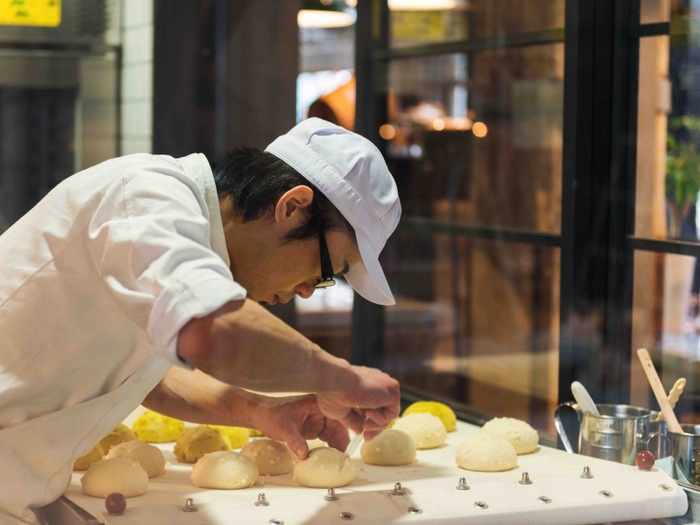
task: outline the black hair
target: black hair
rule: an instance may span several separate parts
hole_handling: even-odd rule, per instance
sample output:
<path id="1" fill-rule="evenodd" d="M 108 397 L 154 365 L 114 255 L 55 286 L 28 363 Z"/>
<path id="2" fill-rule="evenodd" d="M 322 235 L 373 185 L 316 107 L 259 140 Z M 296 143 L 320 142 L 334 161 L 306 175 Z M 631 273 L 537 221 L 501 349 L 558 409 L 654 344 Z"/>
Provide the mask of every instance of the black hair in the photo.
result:
<path id="1" fill-rule="evenodd" d="M 230 198 L 234 209 L 240 216 L 243 222 L 259 219 L 273 210 L 279 199 L 286 191 L 301 185 L 311 188 L 314 193 L 314 200 L 318 206 L 322 227 L 326 230 L 345 231 L 354 239 L 354 229 L 326 196 L 291 166 L 271 153 L 250 147 L 239 147 L 230 151 L 224 160 L 217 164 L 214 170 L 214 176 L 218 195 Z M 312 205 L 303 209 L 306 216 L 306 222 L 288 233 L 283 242 L 318 237 L 318 228 Z"/>

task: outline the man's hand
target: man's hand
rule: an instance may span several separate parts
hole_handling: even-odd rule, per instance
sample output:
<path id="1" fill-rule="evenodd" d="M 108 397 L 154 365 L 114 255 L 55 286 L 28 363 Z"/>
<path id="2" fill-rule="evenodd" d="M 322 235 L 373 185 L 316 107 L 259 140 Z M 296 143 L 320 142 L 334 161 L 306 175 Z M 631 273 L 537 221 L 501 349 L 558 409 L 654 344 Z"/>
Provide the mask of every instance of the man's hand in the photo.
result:
<path id="1" fill-rule="evenodd" d="M 338 391 L 318 393 L 318 407 L 325 416 L 340 421 L 347 427 L 358 433 L 364 430 L 366 439 L 371 439 L 384 429 L 392 420 L 398 416 L 400 409 L 400 387 L 397 381 L 379 370 L 371 368 L 352 366 L 348 373 L 354 375 L 354 381 L 348 381 L 348 388 Z"/>
<path id="2" fill-rule="evenodd" d="M 319 409 L 316 395 L 305 395 L 291 398 L 266 398 L 265 403 L 260 405 L 252 414 L 254 427 L 270 438 L 286 442 L 299 459 L 307 459 L 309 451 L 306 440 L 318 438 L 327 442 L 330 446 L 340 450 L 345 450 L 350 442 L 347 430 L 339 421 L 325 416 Z"/>

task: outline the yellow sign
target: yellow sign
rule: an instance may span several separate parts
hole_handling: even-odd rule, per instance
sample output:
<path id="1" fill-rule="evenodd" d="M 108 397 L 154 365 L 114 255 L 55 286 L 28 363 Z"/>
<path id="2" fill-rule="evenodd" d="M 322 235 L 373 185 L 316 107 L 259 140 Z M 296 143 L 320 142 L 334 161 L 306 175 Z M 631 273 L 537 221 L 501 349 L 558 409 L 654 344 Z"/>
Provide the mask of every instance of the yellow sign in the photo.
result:
<path id="1" fill-rule="evenodd" d="M 0 0 L 0 24 L 8 25 L 29 26 L 55 27 L 59 25 L 61 21 L 61 0 Z"/>

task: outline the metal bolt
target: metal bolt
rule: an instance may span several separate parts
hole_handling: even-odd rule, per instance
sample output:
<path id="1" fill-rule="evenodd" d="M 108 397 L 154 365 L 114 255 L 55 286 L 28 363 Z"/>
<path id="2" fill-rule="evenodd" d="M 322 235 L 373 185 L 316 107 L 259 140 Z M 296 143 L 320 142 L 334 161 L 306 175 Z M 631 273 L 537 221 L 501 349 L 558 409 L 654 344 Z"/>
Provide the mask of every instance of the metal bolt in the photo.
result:
<path id="1" fill-rule="evenodd" d="M 591 479 L 594 477 L 591 473 L 591 471 L 589 467 L 584 465 L 583 472 L 580 477 L 584 479 Z"/>
<path id="2" fill-rule="evenodd" d="M 284 524 L 283 520 L 275 518 L 274 518 L 269 521 L 269 525 L 284 525 Z"/>
<path id="3" fill-rule="evenodd" d="M 406 493 L 401 484 L 402 483 L 397 482 L 394 487 L 393 492 L 392 490 L 391 494 L 396 496 L 405 495 Z"/>
<path id="4" fill-rule="evenodd" d="M 417 507 L 409 507 L 408 510 L 409 514 L 417 515 L 423 513 L 422 509 L 421 509 Z"/>
<path id="5" fill-rule="evenodd" d="M 599 494 L 607 498 L 611 498 L 615 495 L 613 493 L 607 490 L 603 490 L 599 492 Z"/>
<path id="6" fill-rule="evenodd" d="M 533 483 L 530 479 L 529 474 L 528 472 L 523 472 L 522 475 L 521 479 L 519 482 L 519 484 L 524 485 L 529 485 Z"/>
<path id="7" fill-rule="evenodd" d="M 353 520 L 355 516 L 352 513 L 348 512 L 341 512 L 339 515 L 340 518 L 344 520 Z"/>
<path id="8" fill-rule="evenodd" d="M 474 503 L 475 508 L 486 509 L 488 508 L 488 504 L 482 501 L 478 501 Z"/>
<path id="9" fill-rule="evenodd" d="M 339 499 L 335 492 L 335 488 L 329 488 L 327 494 L 324 498 L 327 501 L 336 501 Z"/>
<path id="10" fill-rule="evenodd" d="M 269 502 L 268 502 L 264 493 L 259 493 L 257 501 L 255 502 L 255 506 L 269 506 Z"/>
<path id="11" fill-rule="evenodd" d="M 456 487 L 457 490 L 469 490 L 470 488 L 466 482 L 466 478 L 462 477 L 460 478 L 459 479 L 458 484 Z"/>
<path id="12" fill-rule="evenodd" d="M 537 498 L 539 502 L 546 504 L 548 504 L 552 502 L 552 499 L 546 496 L 540 496 Z"/>
<path id="13" fill-rule="evenodd" d="M 659 487 L 663 490 L 668 492 L 673 491 L 673 488 L 670 486 L 666 484 L 660 484 Z"/>
<path id="14" fill-rule="evenodd" d="M 198 511 L 198 509 L 193 503 L 193 499 L 191 498 L 187 498 L 185 506 L 181 509 L 185 512 L 194 512 Z"/>

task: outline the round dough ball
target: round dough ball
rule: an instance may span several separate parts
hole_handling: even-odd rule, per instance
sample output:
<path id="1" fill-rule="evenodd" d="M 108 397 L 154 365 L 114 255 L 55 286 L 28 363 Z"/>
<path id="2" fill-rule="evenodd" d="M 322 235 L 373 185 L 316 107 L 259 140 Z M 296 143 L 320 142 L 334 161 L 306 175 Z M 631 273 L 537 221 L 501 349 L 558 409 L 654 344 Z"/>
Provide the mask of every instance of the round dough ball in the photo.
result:
<path id="1" fill-rule="evenodd" d="M 302 486 L 316 488 L 335 488 L 344 486 L 352 482 L 355 478 L 355 465 L 353 459 L 347 458 L 339 470 L 340 462 L 344 456 L 339 450 L 329 447 L 320 447 L 311 450 L 307 459 L 296 463 L 294 469 L 293 480 Z"/>
<path id="2" fill-rule="evenodd" d="M 210 453 L 199 459 L 193 468 L 190 478 L 194 485 L 200 488 L 232 490 L 245 488 L 251 486 L 257 481 L 259 473 L 255 462 L 250 458 L 234 451 L 221 451 Z"/>
<path id="3" fill-rule="evenodd" d="M 141 441 L 131 441 L 114 446 L 107 455 L 105 459 L 118 458 L 128 458 L 138 462 L 150 478 L 165 474 L 165 459 L 163 453 L 156 447 Z"/>
<path id="4" fill-rule="evenodd" d="M 92 464 L 81 479 L 82 490 L 86 495 L 105 498 L 111 493 L 118 492 L 125 497 L 132 497 L 142 495 L 148 489 L 148 476 L 145 470 L 136 461 L 126 458 L 115 458 L 102 460 Z"/>
<path id="5" fill-rule="evenodd" d="M 456 416 L 453 410 L 448 406 L 442 403 L 434 401 L 418 401 L 407 407 L 403 414 L 404 417 L 413 413 L 429 413 L 439 418 L 444 425 L 447 432 L 451 432 L 456 430 Z"/>
<path id="6" fill-rule="evenodd" d="M 244 446 L 241 450 L 241 454 L 249 457 L 255 461 L 260 475 L 279 475 L 286 474 L 292 471 L 297 458 L 289 448 L 286 443 L 265 438 L 254 441 Z"/>
<path id="7" fill-rule="evenodd" d="M 321 447 L 326 447 L 328 444 L 320 439 L 316 438 L 312 440 L 307 440 L 307 445 L 310 451 L 311 450 Z"/>
<path id="8" fill-rule="evenodd" d="M 412 463 L 416 456 L 416 447 L 414 442 L 410 435 L 400 430 L 392 429 L 385 429 L 371 441 L 364 441 L 361 448 L 361 456 L 363 461 L 368 464 L 384 466 L 393 466 L 406 465 Z"/>
<path id="9" fill-rule="evenodd" d="M 209 425 L 212 428 L 218 431 L 224 439 L 230 450 L 241 448 L 248 443 L 250 434 L 248 428 L 227 426 Z"/>
<path id="10" fill-rule="evenodd" d="M 105 454 L 109 453 L 109 452 L 112 447 L 120 444 L 126 442 L 138 440 L 138 438 L 135 433 L 124 424 L 120 424 L 116 429 L 102 439 L 100 442 Z"/>
<path id="11" fill-rule="evenodd" d="M 132 427 L 134 432 L 140 440 L 154 443 L 162 443 L 175 441 L 181 437 L 185 430 L 184 422 L 173 418 L 168 417 L 153 411 L 147 411 L 137 418 Z"/>
<path id="12" fill-rule="evenodd" d="M 517 455 L 513 446 L 506 440 L 499 437 L 495 437 L 479 435 L 468 439 L 459 446 L 456 453 L 456 461 L 458 466 L 464 469 L 468 470 L 484 472 L 494 472 L 510 470 L 517 466 Z"/>
<path id="13" fill-rule="evenodd" d="M 74 470 L 86 470 L 94 463 L 102 459 L 104 455 L 104 450 L 99 442 L 89 453 L 75 460 L 73 467 Z"/>
<path id="14" fill-rule="evenodd" d="M 417 449 L 430 449 L 439 447 L 447 440 L 447 433 L 445 427 L 439 418 L 429 413 L 413 413 L 398 419 L 395 423 L 392 428 L 396 430 L 400 430 L 410 435 L 415 443 Z"/>
<path id="15" fill-rule="evenodd" d="M 205 425 L 200 426 L 186 430 L 175 445 L 173 451 L 176 457 L 180 462 L 191 463 L 195 463 L 206 454 L 219 451 L 228 451 L 229 448 L 221 434 L 215 429 Z"/>
<path id="16" fill-rule="evenodd" d="M 487 422 L 481 429 L 480 434 L 504 438 L 512 444 L 518 455 L 527 454 L 533 452 L 537 449 L 539 437 L 537 431 L 524 421 L 512 418 L 496 418 Z"/>

